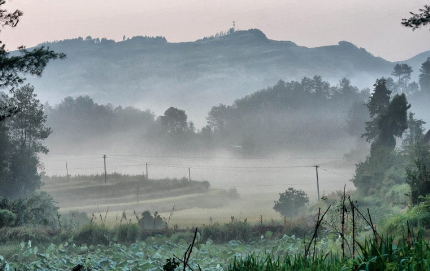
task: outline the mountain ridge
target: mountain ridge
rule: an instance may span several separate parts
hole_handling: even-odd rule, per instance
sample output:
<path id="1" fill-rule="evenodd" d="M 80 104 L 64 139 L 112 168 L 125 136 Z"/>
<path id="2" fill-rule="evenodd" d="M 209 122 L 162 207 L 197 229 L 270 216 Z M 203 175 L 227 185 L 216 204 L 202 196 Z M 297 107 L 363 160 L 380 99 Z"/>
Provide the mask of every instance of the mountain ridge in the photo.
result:
<path id="1" fill-rule="evenodd" d="M 268 39 L 264 33 L 257 29 L 237 31 L 217 37 L 211 37 L 189 42 L 170 43 L 163 37 L 135 37 L 118 42 L 106 39 L 87 39 L 79 38 L 41 44 L 60 52 L 66 53 L 68 57 L 65 61 L 55 61 L 46 68 L 42 79 L 28 78 L 29 82 L 35 85 L 41 99 L 56 103 L 68 96 L 89 95 L 99 102 L 136 106 L 143 109 L 150 108 L 159 114 L 172 105 L 186 110 L 200 124 L 204 123 L 204 117 L 211 107 L 220 103 L 229 103 L 243 96 L 275 84 L 279 80 L 299 80 L 306 76 L 322 75 L 324 79 L 334 83 L 344 77 L 351 79 L 352 83 L 360 88 L 371 87 L 376 79 L 383 76 L 389 76 L 396 62 L 390 62 L 380 57 L 376 57 L 365 49 L 346 41 L 341 41 L 336 45 L 332 45 L 310 48 L 298 45 L 290 41 L 280 41 Z M 430 54 L 430 50 L 401 63 L 411 63 L 414 70 L 413 79 L 418 76 L 419 66 Z"/>

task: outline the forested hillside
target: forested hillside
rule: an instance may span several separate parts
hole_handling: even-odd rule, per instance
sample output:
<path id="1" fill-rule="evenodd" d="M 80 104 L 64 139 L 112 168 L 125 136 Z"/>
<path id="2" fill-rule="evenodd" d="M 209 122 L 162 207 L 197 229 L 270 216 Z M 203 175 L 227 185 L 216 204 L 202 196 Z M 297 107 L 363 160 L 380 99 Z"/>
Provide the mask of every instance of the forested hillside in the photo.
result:
<path id="1" fill-rule="evenodd" d="M 161 148 L 166 150 L 197 151 L 221 148 L 239 151 L 244 154 L 269 153 L 273 151 L 323 149 L 351 144 L 354 138 L 359 138 L 364 131 L 364 123 L 368 118 L 364 104 L 369 94 L 369 89 L 360 90 L 344 78 L 337 85 L 332 85 L 318 76 L 311 78 L 304 77 L 301 81 L 279 82 L 272 87 L 261 90 L 237 100 L 231 105 L 222 104 L 212 107 L 207 116 L 207 125 L 200 129 L 195 128 L 191 118 L 187 117 L 187 111 L 172 107 L 166 109 L 163 115 L 157 116 L 148 110 L 144 111 L 131 107 L 124 108 L 98 104 L 89 96 L 67 97 L 60 104 L 47 108 L 48 122 L 54 132 L 48 141 L 51 148 L 57 150 L 84 148 L 88 147 L 101 149 L 114 144 L 120 144 L 128 149 L 136 145 L 151 148 Z M 62 145 L 65 139 L 68 143 L 67 147 Z M 326 143 L 320 146 L 321 139 Z M 127 141 L 120 140 L 127 137 Z"/>
<path id="2" fill-rule="evenodd" d="M 185 108 L 199 126 L 204 125 L 204 117 L 211 106 L 218 103 L 229 103 L 248 94 L 275 84 L 280 80 L 300 80 L 306 76 L 320 75 L 334 85 L 342 77 L 348 77 L 353 84 L 361 88 L 372 86 L 375 78 L 388 75 L 395 64 L 375 56 L 365 50 L 345 41 L 340 42 L 336 45 L 311 48 L 300 46 L 290 41 L 277 41 L 268 39 L 261 31 L 255 29 L 246 31 L 232 31 L 224 35 L 206 38 L 193 42 L 171 43 L 162 37 L 140 37 L 126 38 L 119 43 L 112 40 L 87 37 L 48 43 L 44 44 L 51 48 L 68 54 L 68 62 L 55 62 L 46 69 L 43 80 L 32 78 L 28 79 L 36 88 L 42 101 L 48 100 L 52 103 L 57 103 L 67 96 L 88 95 L 101 103 L 112 103 L 116 105 L 130 105 L 142 108 L 150 108 L 159 114 L 170 106 Z M 411 65 L 415 71 L 419 71 L 419 66 L 430 54 L 426 52 L 414 59 Z"/>

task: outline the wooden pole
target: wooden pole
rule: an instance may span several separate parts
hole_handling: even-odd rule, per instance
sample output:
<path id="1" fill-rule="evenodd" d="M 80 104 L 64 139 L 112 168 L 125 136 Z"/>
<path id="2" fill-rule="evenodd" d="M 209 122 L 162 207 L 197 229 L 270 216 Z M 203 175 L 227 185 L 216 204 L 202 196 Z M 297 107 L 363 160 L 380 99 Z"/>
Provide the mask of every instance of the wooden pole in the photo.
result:
<path id="1" fill-rule="evenodd" d="M 107 182 L 107 177 L 106 164 L 106 160 L 107 156 L 105 155 L 103 155 L 104 163 L 104 168 L 105 182 L 105 186 Z"/>
<path id="2" fill-rule="evenodd" d="M 320 201 L 320 197 L 319 182 L 318 170 L 319 166 L 317 165 L 314 166 L 316 170 L 316 174 L 317 188 L 318 201 Z"/>
<path id="3" fill-rule="evenodd" d="M 70 177 L 68 170 L 68 165 L 66 161 L 66 167 L 67 177 L 67 181 L 70 181 L 69 175 Z"/>
<path id="4" fill-rule="evenodd" d="M 146 178 L 148 181 L 148 163 L 146 163 Z"/>
<path id="5" fill-rule="evenodd" d="M 188 168 L 189 177 L 189 181 L 191 181 L 191 177 L 190 168 Z"/>

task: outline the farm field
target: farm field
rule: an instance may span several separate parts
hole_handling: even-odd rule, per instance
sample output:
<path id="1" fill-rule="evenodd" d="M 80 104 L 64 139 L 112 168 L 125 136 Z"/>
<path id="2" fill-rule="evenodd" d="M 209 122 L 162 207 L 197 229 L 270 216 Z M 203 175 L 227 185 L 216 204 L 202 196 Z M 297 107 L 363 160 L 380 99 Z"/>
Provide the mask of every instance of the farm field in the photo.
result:
<path id="1" fill-rule="evenodd" d="M 135 218 L 134 212 L 139 214 L 146 210 L 153 212 L 157 211 L 162 217 L 169 218 L 174 206 L 174 211 L 169 224 L 181 227 L 192 227 L 210 223 L 210 218 L 214 222 L 224 223 L 230 221 L 232 216 L 239 220 L 247 219 L 253 223 L 257 223 L 262 215 L 265 221 L 276 220 L 282 220 L 281 216 L 273 210 L 274 201 L 279 198 L 279 194 L 289 187 L 305 190 L 308 195 L 312 204 L 317 197 L 315 175 L 315 170 L 311 165 L 322 161 L 309 159 L 278 158 L 259 160 L 238 159 L 221 159 L 207 160 L 171 158 L 168 163 L 184 165 L 196 164 L 200 167 L 208 167 L 215 163 L 218 168 L 206 171 L 200 169 L 192 171 L 192 176 L 201 182 L 209 181 L 210 187 L 200 184 L 185 186 L 187 179 L 182 177 L 174 180 L 176 187 L 166 183 L 161 185 L 163 176 L 182 176 L 178 168 L 162 168 L 156 167 L 150 168 L 151 174 L 158 179 L 151 180 L 151 184 L 145 184 L 145 176 L 131 170 L 127 165 L 118 161 L 119 166 L 123 166 L 125 173 L 108 174 L 107 185 L 104 185 L 104 175 L 78 175 L 68 183 L 65 176 L 44 180 L 45 185 L 41 188 L 52 195 L 59 204 L 61 213 L 66 213 L 72 211 L 85 211 L 88 215 L 97 214 L 107 215 L 108 223 L 114 225 L 117 219 L 124 211 L 129 218 Z M 353 170 L 353 165 L 337 159 L 334 155 L 333 158 L 324 160 L 324 166 L 319 173 L 321 194 L 325 195 L 335 191 L 342 190 L 345 185 L 350 190 L 353 186 L 350 180 Z M 57 164 L 71 158 L 68 156 L 57 156 Z M 225 193 L 234 188 L 238 195 L 232 198 Z M 85 163 L 94 158 L 89 156 L 82 160 L 73 163 Z M 46 169 L 55 168 L 56 164 L 49 160 Z M 220 170 L 228 167 L 236 167 L 233 171 Z M 129 172 L 136 175 L 131 175 L 120 181 L 119 176 L 128 176 Z M 90 180 L 84 176 L 97 176 Z M 77 164 L 81 169 L 86 164 Z M 302 165 L 310 166 L 302 169 Z M 263 169 L 258 167 L 268 167 Z"/>
<path id="2" fill-rule="evenodd" d="M 157 237 L 149 237 L 144 241 L 126 245 L 114 244 L 109 246 L 97 245 L 78 245 L 67 242 L 59 244 L 48 244 L 39 246 L 29 243 L 17 244 L 5 260 L 13 262 L 8 265 L 10 271 L 16 268 L 20 270 L 70 270 L 80 264 L 96 270 L 161 270 L 167 259 L 171 258 L 175 255 L 182 256 L 186 250 L 192 238 L 191 233 L 184 237 L 179 235 L 173 236 L 169 239 L 161 236 Z M 225 244 L 215 244 L 210 241 L 202 242 L 198 240 L 191 256 L 190 265 L 196 269 L 198 264 L 203 270 L 217 271 L 226 270 L 235 257 L 240 258 L 249 254 L 262 255 L 270 252 L 274 257 L 301 253 L 304 248 L 302 240 L 293 236 L 285 236 L 279 239 L 262 237 L 258 240 L 247 243 L 233 240 Z M 339 248 L 339 242 L 327 241 L 317 247 L 324 251 Z M 2 266 L 5 267 L 5 261 Z"/>

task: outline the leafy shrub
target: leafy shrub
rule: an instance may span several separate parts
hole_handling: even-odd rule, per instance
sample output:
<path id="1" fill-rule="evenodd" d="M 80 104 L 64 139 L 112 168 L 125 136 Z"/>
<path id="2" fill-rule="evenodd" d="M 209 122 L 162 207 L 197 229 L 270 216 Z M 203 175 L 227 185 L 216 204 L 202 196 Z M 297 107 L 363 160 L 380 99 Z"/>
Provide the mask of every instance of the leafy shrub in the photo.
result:
<path id="1" fill-rule="evenodd" d="M 410 200 L 409 195 L 411 190 L 408 184 L 403 184 L 399 185 L 395 185 L 390 189 L 388 191 L 385 195 L 385 200 L 392 205 L 399 205 L 402 207 L 406 207 L 408 204 Z"/>
<path id="2" fill-rule="evenodd" d="M 238 193 L 236 188 L 230 188 L 227 192 L 227 197 L 230 199 L 239 199 L 240 197 L 239 193 Z"/>
<path id="3" fill-rule="evenodd" d="M 0 199 L 0 209 L 7 210 L 15 214 L 16 216 L 16 220 L 14 226 L 31 225 L 54 225 L 56 220 L 56 215 L 59 208 L 55 204 L 53 199 L 48 193 L 41 191 L 43 192 L 36 193 L 31 196 L 27 198 L 22 198 L 13 200 L 5 198 Z"/>
<path id="4" fill-rule="evenodd" d="M 22 226 L 18 227 L 12 227 L 14 228 L 7 227 L 0 229 L 0 242 L 3 243 L 10 241 L 24 241 L 26 242 L 30 240 L 33 241 L 47 242 L 52 240 L 53 237 L 57 236 L 58 232 L 51 227 L 44 227 L 46 226 L 36 228 L 27 226 Z"/>
<path id="5" fill-rule="evenodd" d="M 137 241 L 140 235 L 140 227 L 136 224 L 123 224 L 118 227 L 117 232 L 117 238 L 118 242 L 127 243 L 132 243 Z"/>
<path id="6" fill-rule="evenodd" d="M 283 216 L 294 216 L 298 214 L 305 206 L 309 202 L 309 198 L 305 192 L 301 190 L 297 190 L 293 188 L 289 188 L 283 193 L 279 193 L 280 197 L 278 201 L 275 201 L 275 206 L 272 208 Z"/>
<path id="7" fill-rule="evenodd" d="M 82 243 L 93 244 L 99 244 L 108 245 L 110 240 L 111 240 L 111 234 L 106 227 L 100 225 L 94 224 L 87 224 L 79 230 L 76 234 L 74 238 L 75 241 L 82 244 Z"/>
<path id="8" fill-rule="evenodd" d="M 418 205 L 408 210 L 404 213 L 398 214 L 390 217 L 386 220 L 384 224 L 385 228 L 385 231 L 391 234 L 395 233 L 400 234 L 407 231 L 407 223 L 410 227 L 414 227 L 419 229 L 423 229 L 430 230 L 430 195 L 425 196 L 427 197 L 422 197 L 422 202 Z"/>
<path id="9" fill-rule="evenodd" d="M 141 215 L 141 217 L 138 222 L 139 226 L 143 229 L 163 229 L 167 227 L 167 224 L 163 220 L 160 215 L 156 211 L 153 216 L 150 211 L 144 211 Z"/>
<path id="10" fill-rule="evenodd" d="M 16 220 L 16 216 L 15 214 L 8 210 L 0 210 L 0 228 L 6 227 L 10 227 L 13 226 Z"/>
<path id="11" fill-rule="evenodd" d="M 422 200 L 422 196 L 425 196 L 430 193 L 430 147 L 426 144 L 418 144 L 414 149 L 414 154 L 413 165 L 406 168 L 406 172 L 408 183 L 410 186 L 410 197 L 413 205 L 420 203 Z"/>
<path id="12" fill-rule="evenodd" d="M 246 222 L 238 221 L 232 221 L 223 225 L 216 223 L 208 226 L 204 226 L 202 230 L 202 241 L 206 241 L 210 239 L 217 243 L 226 242 L 231 240 L 235 240 L 248 241 L 253 234 L 253 227 Z"/>
<path id="13" fill-rule="evenodd" d="M 63 214 L 61 216 L 60 220 L 62 227 L 66 230 L 78 230 L 91 222 L 89 218 L 88 217 L 87 213 L 83 212 L 75 211 L 70 211 L 69 213 Z"/>
<path id="14" fill-rule="evenodd" d="M 189 231 L 185 231 L 187 232 L 178 232 L 173 234 L 170 238 L 172 241 L 173 242 L 177 243 L 182 240 L 188 242 L 190 241 L 188 240 L 192 240 L 193 236 L 193 232 Z"/>

